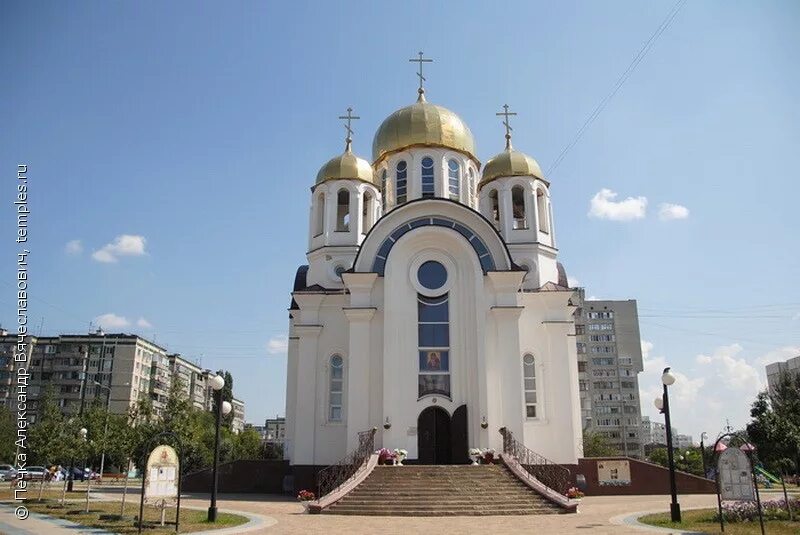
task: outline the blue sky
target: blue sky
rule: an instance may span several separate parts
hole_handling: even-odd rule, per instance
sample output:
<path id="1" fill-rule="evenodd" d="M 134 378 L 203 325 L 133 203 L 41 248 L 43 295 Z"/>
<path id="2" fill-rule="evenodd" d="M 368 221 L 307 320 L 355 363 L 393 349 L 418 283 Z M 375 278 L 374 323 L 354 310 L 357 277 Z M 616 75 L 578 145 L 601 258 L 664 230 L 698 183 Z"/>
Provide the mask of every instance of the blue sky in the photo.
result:
<path id="1" fill-rule="evenodd" d="M 412 102 L 416 94 L 415 66 L 406 61 L 420 49 L 436 60 L 426 71 L 429 100 L 457 111 L 471 127 L 483 162 L 503 148 L 503 128 L 494 114 L 506 102 L 516 111 L 514 146 L 536 157 L 546 171 L 671 9 L 673 2 L 443 3 L 398 3 L 15 2 L 0 5 L 0 60 L 5 82 L 0 90 L 0 159 L 8 202 L 2 211 L 3 241 L 4 325 L 14 324 L 12 183 L 17 162 L 30 165 L 33 318 L 43 321 L 43 333 L 82 332 L 100 315 L 118 331 L 137 332 L 210 368 L 228 368 L 235 376 L 235 393 L 246 401 L 248 422 L 284 412 L 286 311 L 295 268 L 306 260 L 308 192 L 320 165 L 343 149 L 343 128 L 337 118 L 351 104 L 362 119 L 355 124 L 354 150 L 369 159 L 374 129 L 394 110 Z M 795 211 L 799 194 L 795 157 L 800 141 L 800 101 L 797 97 L 800 4 L 789 2 L 688 2 L 619 92 L 550 176 L 561 261 L 592 297 L 638 299 L 649 367 L 640 379 L 646 397 L 656 390 L 659 368 L 666 362 L 682 374 L 675 388 L 676 428 L 715 435 L 729 417 L 734 425 L 746 422 L 748 405 L 763 380 L 763 363 L 800 353 L 799 243 Z M 689 217 L 664 221 L 658 217 L 662 202 L 686 207 Z"/>

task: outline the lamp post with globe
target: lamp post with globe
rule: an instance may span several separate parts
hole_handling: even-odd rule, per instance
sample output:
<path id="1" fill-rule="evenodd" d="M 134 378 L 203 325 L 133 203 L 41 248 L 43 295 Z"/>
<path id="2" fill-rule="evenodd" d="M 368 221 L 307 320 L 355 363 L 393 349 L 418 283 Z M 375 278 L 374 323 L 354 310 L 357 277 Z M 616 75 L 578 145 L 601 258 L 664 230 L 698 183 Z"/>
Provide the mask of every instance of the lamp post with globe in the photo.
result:
<path id="1" fill-rule="evenodd" d="M 670 373 L 670 368 L 668 367 L 663 370 L 661 379 L 663 386 L 663 396 L 654 400 L 655 407 L 665 416 L 668 460 L 670 481 L 671 501 L 670 507 L 671 519 L 674 522 L 681 522 L 681 517 L 680 506 L 677 499 L 677 495 L 674 456 L 669 401 L 668 387 L 672 385 L 676 380 L 674 375 Z"/>
<path id="2" fill-rule="evenodd" d="M 230 413 L 232 409 L 232 405 L 227 401 L 222 401 L 222 390 L 225 385 L 224 378 L 218 374 L 209 379 L 208 385 L 212 388 L 215 402 L 215 432 L 214 455 L 212 478 L 211 500 L 207 518 L 209 522 L 216 522 L 217 516 L 217 498 L 218 476 L 219 450 L 221 423 L 223 417 Z"/>

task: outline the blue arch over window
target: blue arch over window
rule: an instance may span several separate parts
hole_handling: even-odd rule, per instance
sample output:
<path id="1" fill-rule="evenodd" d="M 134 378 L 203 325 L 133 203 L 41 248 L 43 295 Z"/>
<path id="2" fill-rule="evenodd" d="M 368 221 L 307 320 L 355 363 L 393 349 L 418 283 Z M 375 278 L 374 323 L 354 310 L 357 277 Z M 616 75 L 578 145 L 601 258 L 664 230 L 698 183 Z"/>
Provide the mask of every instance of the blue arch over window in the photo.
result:
<path id="1" fill-rule="evenodd" d="M 478 257 L 482 269 L 485 274 L 496 269 L 496 264 L 486 244 L 471 229 L 460 223 L 446 218 L 438 217 L 424 217 L 413 220 L 398 227 L 384 240 L 379 248 L 373 264 L 372 271 L 383 277 L 388 256 L 396 241 L 406 233 L 416 228 L 428 226 L 435 226 L 449 228 L 459 233 L 466 238 Z"/>

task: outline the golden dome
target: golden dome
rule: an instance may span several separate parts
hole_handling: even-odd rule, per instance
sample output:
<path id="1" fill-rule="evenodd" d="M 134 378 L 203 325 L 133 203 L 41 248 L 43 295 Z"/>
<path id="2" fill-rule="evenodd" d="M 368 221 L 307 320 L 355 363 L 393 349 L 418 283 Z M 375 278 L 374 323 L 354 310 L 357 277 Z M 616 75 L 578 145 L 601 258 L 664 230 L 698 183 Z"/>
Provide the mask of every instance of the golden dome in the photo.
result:
<path id="1" fill-rule="evenodd" d="M 385 119 L 376 132 L 373 143 L 373 159 L 375 164 L 388 155 L 412 146 L 436 146 L 450 148 L 466 154 L 476 160 L 472 133 L 460 117 L 448 109 L 428 103 L 424 98 L 424 94 L 420 92 L 420 97 L 416 103 L 398 110 Z"/>
<path id="2" fill-rule="evenodd" d="M 539 165 L 532 157 L 511 148 L 509 143 L 506 150 L 492 158 L 485 164 L 482 174 L 482 178 L 478 186 L 479 188 L 499 177 L 518 176 L 532 176 L 546 181 Z"/>
<path id="3" fill-rule="evenodd" d="M 360 180 L 374 185 L 374 172 L 370 163 L 363 159 L 358 157 L 352 153 L 349 140 L 344 153 L 331 159 L 319 170 L 316 180 L 316 185 L 326 181 L 343 179 Z"/>

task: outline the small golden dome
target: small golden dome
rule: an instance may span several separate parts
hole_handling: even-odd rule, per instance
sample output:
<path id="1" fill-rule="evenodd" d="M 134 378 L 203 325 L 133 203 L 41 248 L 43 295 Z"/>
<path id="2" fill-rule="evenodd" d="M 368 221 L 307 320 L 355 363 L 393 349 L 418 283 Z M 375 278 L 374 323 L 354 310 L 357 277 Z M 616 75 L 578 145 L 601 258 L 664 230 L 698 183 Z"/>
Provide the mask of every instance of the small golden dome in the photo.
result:
<path id="1" fill-rule="evenodd" d="M 352 180 L 360 180 L 375 185 L 373 168 L 368 161 L 358 157 L 351 152 L 349 139 L 344 153 L 329 160 L 319 171 L 316 180 L 316 185 L 325 181 L 345 179 Z"/>
<path id="2" fill-rule="evenodd" d="M 427 102 L 422 92 L 416 103 L 396 111 L 383 121 L 375 135 L 373 143 L 373 160 L 375 165 L 388 155 L 412 146 L 436 146 L 450 148 L 466 154 L 477 161 L 472 133 L 460 117 L 450 110 Z"/>
<path id="3" fill-rule="evenodd" d="M 484 167 L 481 180 L 478 186 L 480 188 L 499 177 L 518 176 L 532 176 L 546 181 L 539 165 L 533 158 L 521 152 L 512 149 L 509 144 L 508 148 L 488 161 Z"/>

